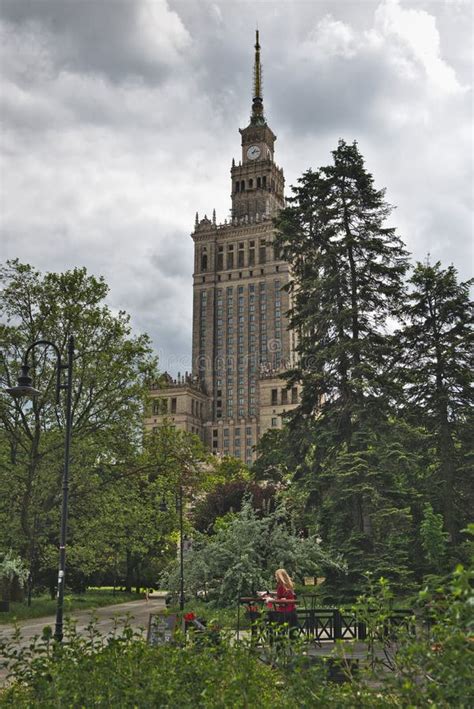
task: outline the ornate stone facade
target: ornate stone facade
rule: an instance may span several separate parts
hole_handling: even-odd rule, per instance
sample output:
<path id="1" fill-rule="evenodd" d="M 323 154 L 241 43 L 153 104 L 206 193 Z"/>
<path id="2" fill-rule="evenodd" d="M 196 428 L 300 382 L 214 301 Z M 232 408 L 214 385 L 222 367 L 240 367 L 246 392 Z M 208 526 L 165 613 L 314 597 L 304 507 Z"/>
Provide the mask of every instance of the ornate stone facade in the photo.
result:
<path id="1" fill-rule="evenodd" d="M 250 124 L 241 131 L 241 159 L 237 164 L 233 159 L 231 170 L 232 196 L 232 217 L 229 223 L 217 224 L 214 211 L 212 219 L 196 217 L 193 239 L 195 246 L 192 351 L 193 371 L 191 376 L 168 381 L 165 388 L 152 390 L 152 411 L 146 421 L 147 428 L 158 426 L 165 416 L 179 428 L 199 435 L 216 454 L 235 456 L 250 464 L 255 458 L 254 447 L 263 433 L 270 428 L 281 427 L 281 414 L 298 403 L 297 388 L 288 390 L 279 376 L 291 362 L 294 350 L 292 336 L 287 327 L 286 313 L 290 306 L 288 293 L 282 289 L 289 279 L 289 265 L 280 259 L 273 245 L 273 217 L 284 205 L 284 174 L 274 161 L 275 135 L 266 123 L 261 95 L 260 49 L 257 32 L 254 77 L 254 93 Z"/>

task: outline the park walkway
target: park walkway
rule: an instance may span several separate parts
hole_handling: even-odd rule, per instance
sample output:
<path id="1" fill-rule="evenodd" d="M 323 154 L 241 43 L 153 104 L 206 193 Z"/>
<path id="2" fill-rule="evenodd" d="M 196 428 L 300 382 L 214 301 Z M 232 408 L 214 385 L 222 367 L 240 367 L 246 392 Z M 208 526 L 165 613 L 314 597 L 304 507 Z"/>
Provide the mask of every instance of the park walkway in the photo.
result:
<path id="1" fill-rule="evenodd" d="M 90 622 L 92 613 L 97 619 L 97 633 L 103 636 L 107 636 L 113 632 L 117 617 L 130 616 L 130 625 L 133 629 L 146 635 L 149 618 L 149 614 L 165 609 L 165 595 L 158 595 L 150 598 L 148 602 L 144 599 L 101 607 L 96 609 L 73 611 L 65 616 L 74 620 L 78 634 L 86 634 L 86 629 Z M 20 621 L 18 624 L 21 629 L 22 639 L 21 644 L 25 645 L 29 643 L 34 636 L 41 635 L 43 628 L 49 625 L 54 629 L 55 621 L 55 616 L 46 616 L 48 617 L 37 618 Z M 13 637 L 15 627 L 8 625 L 0 625 L 0 639 L 6 639 Z M 7 671 L 0 669 L 0 685 L 4 682 Z"/>

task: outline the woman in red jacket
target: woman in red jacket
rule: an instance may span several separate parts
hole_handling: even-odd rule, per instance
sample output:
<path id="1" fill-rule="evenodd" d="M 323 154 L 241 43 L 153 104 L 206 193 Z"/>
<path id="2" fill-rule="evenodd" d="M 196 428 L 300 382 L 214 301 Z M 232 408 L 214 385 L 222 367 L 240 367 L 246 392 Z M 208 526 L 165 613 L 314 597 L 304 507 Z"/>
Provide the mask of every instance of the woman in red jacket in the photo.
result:
<path id="1" fill-rule="evenodd" d="M 280 599 L 285 602 L 279 604 L 275 604 L 278 615 L 278 622 L 288 624 L 290 631 L 290 637 L 295 637 L 298 627 L 298 623 L 296 609 L 296 596 L 294 590 L 294 585 L 292 580 L 284 568 L 276 569 L 275 576 L 277 584 L 276 595 L 276 599 Z"/>

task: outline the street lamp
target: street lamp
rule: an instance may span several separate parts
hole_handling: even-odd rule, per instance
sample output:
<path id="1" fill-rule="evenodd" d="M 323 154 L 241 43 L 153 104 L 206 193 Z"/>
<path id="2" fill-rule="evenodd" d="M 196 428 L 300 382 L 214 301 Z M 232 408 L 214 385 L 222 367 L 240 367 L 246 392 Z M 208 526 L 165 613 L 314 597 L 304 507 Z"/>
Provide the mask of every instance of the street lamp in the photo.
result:
<path id="1" fill-rule="evenodd" d="M 179 512 L 180 543 L 179 549 L 180 561 L 180 589 L 179 606 L 181 611 L 183 611 L 185 603 L 184 588 L 184 546 L 183 523 L 183 489 L 182 485 L 179 485 L 176 500 L 176 508 Z M 160 511 L 165 512 L 169 509 L 168 508 L 166 501 L 163 496 L 162 502 L 160 504 Z"/>
<path id="2" fill-rule="evenodd" d="M 64 463 L 62 481 L 62 500 L 61 515 L 58 582 L 56 620 L 54 637 L 59 643 L 63 639 L 63 616 L 65 577 L 66 543 L 68 503 L 69 460 L 70 454 L 72 419 L 72 381 L 74 346 L 74 338 L 72 334 L 68 339 L 67 352 L 67 364 L 62 364 L 60 349 L 53 343 L 46 340 L 37 340 L 26 349 L 17 387 L 6 388 L 6 392 L 15 398 L 27 397 L 32 398 L 38 396 L 41 392 L 32 386 L 32 379 L 29 374 L 28 356 L 35 347 L 40 345 L 53 348 L 56 354 L 56 404 L 59 403 L 60 390 L 66 390 L 66 422 L 64 452 Z M 67 379 L 65 384 L 61 384 L 61 371 L 67 371 Z"/>

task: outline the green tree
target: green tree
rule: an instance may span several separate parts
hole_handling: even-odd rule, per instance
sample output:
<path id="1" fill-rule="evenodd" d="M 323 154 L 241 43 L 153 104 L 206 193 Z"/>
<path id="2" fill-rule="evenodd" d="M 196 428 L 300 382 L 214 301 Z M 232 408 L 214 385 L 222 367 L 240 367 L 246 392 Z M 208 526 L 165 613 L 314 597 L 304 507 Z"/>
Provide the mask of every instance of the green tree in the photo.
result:
<path id="1" fill-rule="evenodd" d="M 216 520 L 230 512 L 239 512 L 246 497 L 250 497 L 254 509 L 267 510 L 274 506 L 277 489 L 274 485 L 260 485 L 253 481 L 238 479 L 223 483 L 217 484 L 215 488 L 209 492 L 195 504 L 192 517 L 196 529 L 203 532 L 211 531 Z"/>
<path id="2" fill-rule="evenodd" d="M 443 529 L 443 520 L 442 515 L 435 513 L 430 503 L 426 503 L 423 512 L 423 519 L 420 525 L 420 529 L 421 543 L 426 556 L 426 560 L 428 569 L 437 573 L 441 571 L 446 558 L 447 544 L 447 539 L 448 535 Z"/>
<path id="3" fill-rule="evenodd" d="M 319 575 L 323 572 L 344 573 L 345 565 L 340 555 L 324 549 L 320 538 L 315 534 L 304 539 L 294 532 L 285 509 L 281 506 L 275 510 L 263 515 L 253 510 L 250 500 L 245 500 L 239 513 L 229 515 L 225 523 L 219 526 L 214 536 L 197 535 L 192 550 L 185 557 L 185 582 L 188 593 L 205 593 L 206 597 L 224 606 L 234 603 L 238 597 L 251 594 L 274 585 L 274 573 L 277 568 L 284 566 L 300 583 L 305 575 Z M 163 577 L 163 584 L 170 590 L 177 590 L 179 581 L 179 566 L 174 562 L 170 569 Z"/>
<path id="4" fill-rule="evenodd" d="M 399 434 L 391 432 L 392 386 L 388 364 L 392 352 L 386 324 L 396 316 L 405 297 L 404 275 L 408 267 L 407 254 L 393 227 L 384 225 L 393 208 L 385 201 L 384 190 L 377 190 L 356 144 L 349 145 L 341 140 L 333 154 L 333 163 L 314 172 L 310 170 L 300 178 L 287 207 L 276 220 L 277 246 L 292 268 L 290 326 L 297 332 L 299 362 L 288 375 L 289 385 L 302 384 L 302 402 L 291 415 L 289 424 L 294 449 L 300 454 L 295 477 L 307 489 L 309 505 L 318 511 L 324 539 L 345 549 L 351 569 L 359 569 L 380 555 L 380 543 L 389 539 L 383 529 L 390 518 L 393 529 L 404 529 L 412 525 L 406 499 L 384 465 L 390 443 Z M 384 556 L 391 557 L 387 546 Z M 409 540 L 404 538 L 405 552 Z M 358 556 L 361 563 L 352 563 Z"/>
<path id="5" fill-rule="evenodd" d="M 473 362 L 473 317 L 472 304 L 469 299 L 469 288 L 473 281 L 458 283 L 456 270 L 452 265 L 444 270 L 439 262 L 434 265 L 417 263 L 410 281 L 412 287 L 406 312 L 406 325 L 398 335 L 403 351 L 399 372 L 404 388 L 404 396 L 408 406 L 406 414 L 413 420 L 420 421 L 432 435 L 437 452 L 437 466 L 431 478 L 431 499 L 436 507 L 443 510 L 445 527 L 454 542 L 458 539 L 460 529 L 468 522 L 473 503 L 470 481 L 472 469 L 472 448 L 471 444 L 473 391 L 472 382 Z"/>
<path id="6" fill-rule="evenodd" d="M 143 445 L 125 461 L 103 460 L 100 470 L 96 469 L 89 475 L 89 493 L 78 501 L 78 513 L 71 522 L 71 535 L 74 541 L 69 556 L 70 573 L 84 586 L 92 577 L 98 581 L 123 582 L 127 590 L 145 585 L 154 586 L 160 573 L 175 553 L 178 536 L 179 521 L 175 501 L 179 486 L 183 485 L 184 499 L 188 505 L 208 487 L 213 468 L 209 464 L 209 454 L 198 437 L 175 429 L 172 425 L 166 423 L 144 436 Z M 186 531 L 190 530 L 186 505 L 185 510 Z M 166 502 L 167 512 L 162 511 L 163 502 Z"/>
<path id="7" fill-rule="evenodd" d="M 12 260 L 0 269 L 1 290 L 0 295 L 2 356 L 0 375 L 2 387 L 14 385 L 26 349 L 34 340 L 45 339 L 55 342 L 64 357 L 68 335 L 74 333 L 76 341 L 73 382 L 73 422 L 70 488 L 70 526 L 74 529 L 81 505 L 84 510 L 90 502 L 91 480 L 111 463 L 118 464 L 128 459 L 141 441 L 143 412 L 150 378 L 156 378 L 156 364 L 147 335 L 133 336 L 128 315 L 122 311 L 115 315 L 104 302 L 109 290 L 103 279 L 88 275 L 85 269 L 79 268 L 63 273 L 41 273 L 30 266 Z M 54 579 L 59 518 L 64 428 L 63 406 L 55 403 L 55 361 L 50 352 L 36 348 L 31 362 L 34 384 L 42 393 L 31 403 L 5 396 L 0 397 L 0 465 L 1 515 L 0 547 L 16 549 L 28 563 L 35 581 L 40 570 L 48 569 Z"/>

